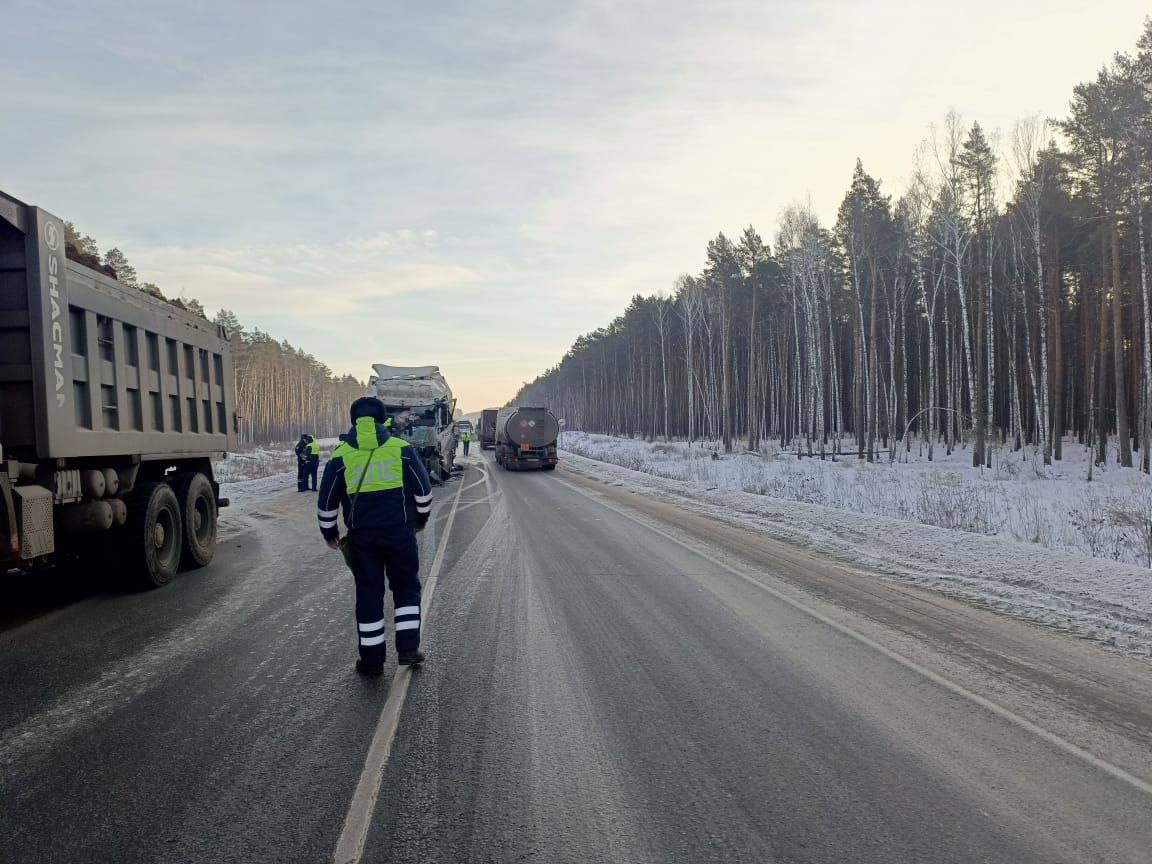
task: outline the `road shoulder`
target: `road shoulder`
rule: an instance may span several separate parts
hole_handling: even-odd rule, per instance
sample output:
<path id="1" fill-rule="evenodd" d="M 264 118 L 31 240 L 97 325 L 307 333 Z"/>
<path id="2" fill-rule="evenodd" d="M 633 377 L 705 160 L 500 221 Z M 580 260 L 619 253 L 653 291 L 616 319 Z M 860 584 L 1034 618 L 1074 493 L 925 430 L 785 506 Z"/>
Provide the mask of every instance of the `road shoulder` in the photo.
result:
<path id="1" fill-rule="evenodd" d="M 670 495 L 641 494 L 616 481 L 564 465 L 559 478 L 610 507 L 623 508 L 637 520 L 674 535 L 720 561 L 850 627 L 929 670 L 1112 763 L 1122 765 L 1142 779 L 1152 782 L 1152 667 L 1146 662 L 1105 650 L 1101 645 L 855 569 L 760 534 L 746 524 L 690 509 Z"/>

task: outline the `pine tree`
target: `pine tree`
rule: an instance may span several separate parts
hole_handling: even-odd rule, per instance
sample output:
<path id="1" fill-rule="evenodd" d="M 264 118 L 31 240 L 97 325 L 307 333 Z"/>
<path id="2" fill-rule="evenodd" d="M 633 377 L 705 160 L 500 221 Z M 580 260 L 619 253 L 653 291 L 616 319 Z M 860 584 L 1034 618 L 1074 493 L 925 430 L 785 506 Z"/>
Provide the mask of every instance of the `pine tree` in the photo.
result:
<path id="1" fill-rule="evenodd" d="M 115 272 L 117 280 L 126 285 L 134 288 L 138 287 L 136 269 L 128 262 L 127 258 L 120 249 L 113 247 L 106 252 L 103 259 L 103 264 Z"/>

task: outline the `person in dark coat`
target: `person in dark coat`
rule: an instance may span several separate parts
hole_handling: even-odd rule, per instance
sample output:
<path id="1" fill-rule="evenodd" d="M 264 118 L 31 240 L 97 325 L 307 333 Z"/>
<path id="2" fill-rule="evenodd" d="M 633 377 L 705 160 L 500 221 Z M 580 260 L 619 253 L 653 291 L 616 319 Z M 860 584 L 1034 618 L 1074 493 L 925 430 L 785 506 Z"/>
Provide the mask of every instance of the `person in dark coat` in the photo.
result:
<path id="1" fill-rule="evenodd" d="M 317 516 L 321 533 L 329 547 L 342 550 L 355 579 L 357 635 L 360 658 L 355 667 L 360 674 L 373 677 L 382 674 L 386 655 L 384 602 L 388 587 L 394 598 L 394 632 L 399 666 L 414 666 L 425 660 L 420 647 L 421 598 L 417 535 L 429 520 L 432 502 L 431 483 L 422 461 L 408 442 L 388 431 L 383 403 L 373 397 L 362 397 L 353 403 L 350 411 L 352 426 L 325 465 L 317 503 Z M 347 535 L 340 537 L 338 521 L 342 513 Z"/>
<path id="2" fill-rule="evenodd" d="M 304 431 L 296 444 L 296 492 L 308 492 L 309 459 L 312 454 L 312 449 L 309 445 L 313 436 Z M 312 479 L 312 488 L 316 487 L 316 476 L 313 472 Z"/>
<path id="3" fill-rule="evenodd" d="M 310 491 L 318 491 L 318 475 L 320 463 L 320 443 L 313 436 L 309 436 L 310 440 L 307 446 L 306 472 L 308 481 L 308 487 Z"/>

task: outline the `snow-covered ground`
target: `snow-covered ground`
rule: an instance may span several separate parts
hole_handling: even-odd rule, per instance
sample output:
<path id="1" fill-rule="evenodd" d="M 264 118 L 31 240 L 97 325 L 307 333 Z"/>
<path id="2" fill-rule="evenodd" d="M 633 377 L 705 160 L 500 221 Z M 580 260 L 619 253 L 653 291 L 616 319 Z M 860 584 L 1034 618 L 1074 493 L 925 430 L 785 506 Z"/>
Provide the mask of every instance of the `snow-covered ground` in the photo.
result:
<path id="1" fill-rule="evenodd" d="M 1044 467 L 1032 453 L 996 452 L 992 471 L 970 468 L 970 450 L 959 450 L 946 458 L 939 448 L 930 463 L 914 447 L 908 462 L 867 464 L 850 455 L 833 462 L 773 452 L 714 457 L 710 449 L 565 431 L 561 443 L 569 465 L 673 495 L 692 506 L 877 573 L 926 586 L 1107 641 L 1134 652 L 1152 655 L 1152 572 L 1147 568 L 1152 544 L 1152 481 L 1138 471 L 1123 469 L 1096 470 L 1092 483 L 1086 483 L 1087 463 L 1082 449 L 1068 441 L 1063 463 Z"/>
<path id="2" fill-rule="evenodd" d="M 221 485 L 221 495 L 229 499 L 235 505 L 252 496 L 258 496 L 295 487 L 297 473 L 296 458 L 292 447 L 280 447 L 270 446 L 253 448 L 229 453 L 226 459 L 213 461 L 213 469 L 216 479 Z M 322 464 L 339 442 L 337 438 L 320 439 Z"/>
<path id="3" fill-rule="evenodd" d="M 274 475 L 290 473 L 295 476 L 296 458 L 291 448 L 282 448 L 268 449 L 262 447 L 249 450 L 229 453 L 226 459 L 213 462 L 213 468 L 217 481 L 223 484 L 229 484 L 263 478 Z"/>

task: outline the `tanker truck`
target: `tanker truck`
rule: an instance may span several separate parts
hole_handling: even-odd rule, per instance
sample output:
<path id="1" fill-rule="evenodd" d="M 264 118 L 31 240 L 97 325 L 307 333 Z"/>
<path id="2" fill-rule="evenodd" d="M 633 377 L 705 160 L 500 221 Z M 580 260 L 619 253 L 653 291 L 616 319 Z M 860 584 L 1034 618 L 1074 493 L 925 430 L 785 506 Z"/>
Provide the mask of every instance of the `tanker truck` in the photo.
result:
<path id="1" fill-rule="evenodd" d="M 76 559 L 131 578 L 139 586 L 156 587 L 169 582 L 180 567 L 206 566 L 215 551 L 218 508 L 224 506 L 210 461 L 235 448 L 237 423 L 230 344 L 225 329 L 70 259 L 62 220 L 0 192 L 0 574 Z"/>
<path id="2" fill-rule="evenodd" d="M 546 407 L 506 407 L 498 410 L 495 423 L 496 432 L 495 455 L 497 463 L 509 471 L 533 467 L 545 470 L 554 470 L 557 463 L 557 441 L 560 427 L 557 419 Z"/>

